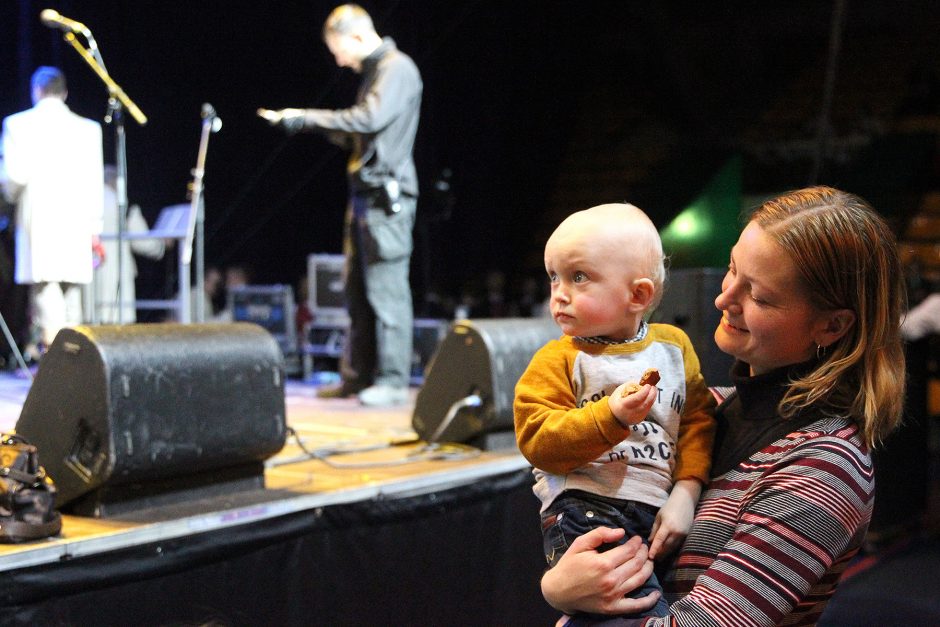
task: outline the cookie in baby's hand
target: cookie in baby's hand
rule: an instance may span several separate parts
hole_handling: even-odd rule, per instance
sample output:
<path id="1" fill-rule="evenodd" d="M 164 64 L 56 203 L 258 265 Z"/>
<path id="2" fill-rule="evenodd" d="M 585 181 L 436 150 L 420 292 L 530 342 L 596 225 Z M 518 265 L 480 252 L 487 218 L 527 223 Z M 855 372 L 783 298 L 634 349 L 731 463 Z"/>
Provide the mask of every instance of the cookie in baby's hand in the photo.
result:
<path id="1" fill-rule="evenodd" d="M 639 385 L 656 385 L 661 379 L 659 372 L 656 368 L 648 368 L 643 374 L 639 381 Z"/>
<path id="2" fill-rule="evenodd" d="M 645 384 L 656 385 L 660 380 L 660 376 L 658 370 L 655 368 L 648 368 L 643 374 L 638 382 L 634 383 L 630 383 L 625 386 L 622 396 L 628 396 L 640 391 Z"/>

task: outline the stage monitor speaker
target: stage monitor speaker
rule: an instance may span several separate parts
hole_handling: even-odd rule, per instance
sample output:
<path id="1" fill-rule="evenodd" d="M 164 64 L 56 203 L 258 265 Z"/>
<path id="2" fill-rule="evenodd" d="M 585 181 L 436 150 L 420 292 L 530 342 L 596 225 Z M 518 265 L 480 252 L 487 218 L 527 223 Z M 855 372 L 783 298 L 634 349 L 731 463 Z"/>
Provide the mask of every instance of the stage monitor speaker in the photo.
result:
<path id="1" fill-rule="evenodd" d="M 38 447 L 42 463 L 58 488 L 58 503 L 81 515 L 110 516 L 263 486 L 264 460 L 278 452 L 286 441 L 286 429 L 283 358 L 275 339 L 260 326 L 247 323 L 219 324 L 158 324 L 79 326 L 61 330 L 42 359 L 15 429 Z"/>
<path id="2" fill-rule="evenodd" d="M 719 350 L 714 341 L 714 333 L 722 314 L 715 306 L 714 301 L 721 291 L 721 284 L 726 271 L 722 268 L 671 269 L 668 274 L 664 295 L 660 304 L 650 317 L 650 321 L 671 324 L 684 330 L 690 338 L 701 365 L 701 370 L 708 386 L 731 386 L 729 373 L 734 358 Z"/>
<path id="3" fill-rule="evenodd" d="M 413 427 L 420 437 L 431 443 L 442 442 L 472 443 L 485 448 L 501 448 L 515 445 L 514 435 L 513 404 L 515 385 L 537 350 L 550 340 L 560 337 L 561 331 L 550 317 L 462 320 L 453 322 L 429 363 L 423 387 L 419 390 L 412 419 Z M 503 437 L 491 437 L 498 432 L 503 432 Z"/>

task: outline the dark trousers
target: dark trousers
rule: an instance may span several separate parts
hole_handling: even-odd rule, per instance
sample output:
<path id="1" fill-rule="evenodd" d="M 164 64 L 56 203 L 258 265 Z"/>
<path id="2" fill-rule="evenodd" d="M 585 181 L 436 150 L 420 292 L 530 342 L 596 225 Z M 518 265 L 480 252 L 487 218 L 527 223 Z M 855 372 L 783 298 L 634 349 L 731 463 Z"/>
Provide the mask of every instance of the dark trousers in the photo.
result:
<path id="1" fill-rule="evenodd" d="M 599 527 L 624 528 L 627 532 L 618 544 L 622 544 L 635 535 L 640 535 L 646 543 L 659 508 L 643 503 L 606 498 L 576 490 L 564 491 L 541 515 L 545 556 L 550 567 L 554 566 L 575 539 L 592 529 Z M 634 599 L 645 596 L 655 590 L 663 591 L 658 579 L 654 573 L 642 586 L 627 595 Z M 638 616 L 664 616 L 668 614 L 668 605 L 661 596 L 656 606 Z M 615 545 L 601 545 L 600 551 L 610 550 Z M 609 615 L 597 617 L 610 619 Z"/>
<path id="2" fill-rule="evenodd" d="M 404 387 L 408 386 L 411 370 L 413 334 L 413 307 L 409 278 L 410 258 L 412 250 L 412 231 L 415 219 L 416 199 L 402 196 L 400 212 L 394 213 L 387 211 L 379 200 L 370 196 L 352 195 L 347 211 L 344 232 L 344 252 L 346 259 L 345 295 L 350 319 L 350 328 L 341 365 L 341 373 L 344 383 L 353 388 L 364 388 L 374 384 Z"/>

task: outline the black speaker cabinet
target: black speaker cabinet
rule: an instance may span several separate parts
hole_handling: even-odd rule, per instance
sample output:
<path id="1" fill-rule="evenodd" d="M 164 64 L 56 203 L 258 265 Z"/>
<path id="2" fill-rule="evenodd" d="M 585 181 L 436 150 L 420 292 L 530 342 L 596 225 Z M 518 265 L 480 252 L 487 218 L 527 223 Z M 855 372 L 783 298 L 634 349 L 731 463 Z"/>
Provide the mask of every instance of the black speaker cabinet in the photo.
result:
<path id="1" fill-rule="evenodd" d="M 701 370 L 708 386 L 731 386 L 729 372 L 734 359 L 719 350 L 714 341 L 714 333 L 722 314 L 715 306 L 714 301 L 721 291 L 721 283 L 726 271 L 722 268 L 692 268 L 669 270 L 663 300 L 649 319 L 653 322 L 668 323 L 683 329 L 690 338 L 701 364 Z"/>
<path id="2" fill-rule="evenodd" d="M 247 323 L 226 324 L 145 324 L 118 326 L 80 326 L 61 330 L 42 360 L 15 429 L 38 447 L 41 461 L 57 486 L 59 505 L 70 504 L 76 514 L 108 516 L 251 487 L 263 487 L 263 461 L 278 452 L 285 443 L 286 431 L 283 357 L 275 339 L 261 327 Z"/>
<path id="3" fill-rule="evenodd" d="M 468 442 L 490 448 L 514 445 L 513 399 L 515 386 L 535 352 L 549 340 L 560 337 L 561 331 L 550 318 L 467 319 L 453 322 L 429 364 L 423 387 L 419 390 L 412 419 L 413 427 L 420 437 L 430 442 Z M 488 434 L 507 431 L 507 438 L 484 438 Z"/>

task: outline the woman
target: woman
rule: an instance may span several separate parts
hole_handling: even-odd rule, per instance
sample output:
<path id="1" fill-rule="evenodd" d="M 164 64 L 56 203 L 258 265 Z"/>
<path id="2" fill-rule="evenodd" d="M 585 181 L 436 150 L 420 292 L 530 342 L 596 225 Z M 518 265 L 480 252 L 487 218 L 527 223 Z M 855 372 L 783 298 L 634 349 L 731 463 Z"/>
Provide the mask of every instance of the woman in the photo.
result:
<path id="1" fill-rule="evenodd" d="M 870 451 L 900 422 L 905 376 L 898 326 L 905 297 L 895 239 L 885 222 L 861 198 L 824 186 L 790 192 L 757 208 L 735 246 L 716 306 L 724 313 L 715 334 L 717 346 L 737 359 L 732 374 L 737 391 L 718 407 L 719 427 L 710 482 L 698 506 L 692 528 L 665 581 L 671 615 L 656 619 L 612 619 L 603 624 L 632 625 L 798 625 L 815 623 L 835 589 L 842 571 L 861 546 L 873 509 L 874 483 Z M 594 549 L 623 535 L 620 530 L 598 529 L 582 536 L 543 578 L 542 590 L 549 603 L 566 613 L 632 614 L 654 604 L 657 594 L 638 600 L 623 597 L 653 568 L 638 538 L 601 554 Z M 662 550 L 654 542 L 648 554 L 655 557 Z"/>

